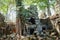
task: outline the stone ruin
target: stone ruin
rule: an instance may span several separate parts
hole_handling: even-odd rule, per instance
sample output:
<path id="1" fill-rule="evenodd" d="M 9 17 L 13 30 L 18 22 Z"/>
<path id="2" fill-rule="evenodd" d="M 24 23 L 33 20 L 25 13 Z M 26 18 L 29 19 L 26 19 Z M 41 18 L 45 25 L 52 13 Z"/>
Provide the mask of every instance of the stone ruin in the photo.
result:
<path id="1" fill-rule="evenodd" d="M 47 25 L 42 27 L 43 29 L 44 30 L 49 32 L 50 34 L 48 35 L 55 35 L 56 36 L 57 34 L 57 37 L 60 33 L 60 14 L 56 14 L 54 15 L 43 19 L 42 17 L 40 20 L 40 21 L 42 24 L 43 25 Z M 47 27 L 46 28 L 46 26 L 47 26 Z M 44 27 L 45 27 L 45 28 L 44 29 Z"/>
<path id="2" fill-rule="evenodd" d="M 51 15 L 50 19 L 53 25 L 53 28 L 56 29 L 59 34 L 60 34 L 60 14 L 56 14 L 52 16 Z"/>
<path id="3" fill-rule="evenodd" d="M 42 30 L 51 30 L 53 28 L 49 17 L 45 19 L 40 19 L 40 21 L 42 25 Z M 45 27 L 45 28 L 44 29 L 44 27 Z"/>

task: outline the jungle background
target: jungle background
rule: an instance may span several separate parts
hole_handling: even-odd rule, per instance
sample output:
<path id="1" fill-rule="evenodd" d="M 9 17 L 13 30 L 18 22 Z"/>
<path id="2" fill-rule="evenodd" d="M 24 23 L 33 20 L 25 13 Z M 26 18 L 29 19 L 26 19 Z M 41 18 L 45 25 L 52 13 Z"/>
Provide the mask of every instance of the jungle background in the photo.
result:
<path id="1" fill-rule="evenodd" d="M 0 0 L 0 40 L 60 40 L 60 0 Z"/>

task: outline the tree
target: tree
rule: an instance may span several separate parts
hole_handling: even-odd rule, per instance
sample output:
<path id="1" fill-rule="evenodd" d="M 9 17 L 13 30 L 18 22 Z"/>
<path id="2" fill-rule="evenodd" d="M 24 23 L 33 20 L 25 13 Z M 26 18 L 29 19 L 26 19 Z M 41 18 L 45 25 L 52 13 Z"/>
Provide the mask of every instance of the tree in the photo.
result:
<path id="1" fill-rule="evenodd" d="M 19 40 L 21 39 L 22 27 L 22 14 L 21 16 L 22 10 L 22 0 L 16 0 L 16 4 L 17 10 L 17 18 L 16 16 L 17 24 L 17 33 L 19 36 Z"/>
<path id="2" fill-rule="evenodd" d="M 60 15 L 60 0 L 56 0 L 54 7 L 55 5 L 55 8 L 56 14 Z M 60 26 L 58 27 L 56 27 L 56 29 L 60 36 Z"/>
<path id="3" fill-rule="evenodd" d="M 45 10 L 47 7 L 48 16 L 52 15 L 51 14 L 50 11 L 50 7 L 54 5 L 55 0 L 36 0 L 38 1 L 34 0 L 23 0 L 23 3 L 26 5 L 37 5 L 40 9 L 41 10 Z"/>
<path id="4" fill-rule="evenodd" d="M 60 12 L 60 0 L 56 0 L 55 4 L 54 7 L 55 5 L 55 10 L 58 15 Z"/>
<path id="5" fill-rule="evenodd" d="M 13 0 L 0 0 L 0 11 L 4 13 L 5 15 L 8 11 L 8 7 L 9 9 L 10 4 L 14 4 L 15 6 L 15 1 Z"/>

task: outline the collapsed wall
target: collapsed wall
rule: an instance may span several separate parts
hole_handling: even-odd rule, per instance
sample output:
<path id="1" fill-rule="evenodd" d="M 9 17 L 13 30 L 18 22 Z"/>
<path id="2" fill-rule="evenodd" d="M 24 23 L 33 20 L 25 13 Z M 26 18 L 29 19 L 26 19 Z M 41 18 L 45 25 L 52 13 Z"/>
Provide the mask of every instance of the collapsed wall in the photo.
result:
<path id="1" fill-rule="evenodd" d="M 51 15 L 50 19 L 53 25 L 53 28 L 56 29 L 59 34 L 60 34 L 60 14 L 56 14 L 52 16 Z"/>
<path id="2" fill-rule="evenodd" d="M 47 25 L 45 26 L 41 26 L 46 28 L 47 28 L 48 31 L 50 29 L 51 30 L 55 29 L 60 35 L 60 14 L 55 14 L 55 15 L 42 19 L 44 18 L 41 18 L 40 21 L 42 24 L 43 25 Z M 47 26 L 48 27 L 46 27 L 46 26 Z"/>

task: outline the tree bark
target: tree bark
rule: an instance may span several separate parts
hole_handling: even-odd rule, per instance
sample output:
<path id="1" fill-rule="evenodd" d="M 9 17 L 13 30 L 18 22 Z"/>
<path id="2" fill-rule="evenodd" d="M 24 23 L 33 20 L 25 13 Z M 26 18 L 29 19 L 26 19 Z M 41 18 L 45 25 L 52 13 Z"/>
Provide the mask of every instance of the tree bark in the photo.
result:
<path id="1" fill-rule="evenodd" d="M 60 0 L 56 0 L 55 7 L 56 14 L 59 14 L 60 12 Z"/>
<path id="2" fill-rule="evenodd" d="M 21 40 L 21 28 L 22 30 L 21 26 L 22 27 L 21 23 L 22 25 L 21 20 L 21 14 L 20 16 L 22 9 L 21 8 L 22 4 L 22 0 L 16 0 L 16 6 L 18 10 L 17 9 L 17 14 L 16 23 L 17 21 L 16 26 L 17 27 L 16 30 L 18 31 L 16 31 L 19 37 L 18 40 Z"/>
<path id="3" fill-rule="evenodd" d="M 60 0 L 56 0 L 55 7 L 56 14 L 60 14 Z M 57 25 L 56 29 L 58 32 L 60 36 L 60 28 L 59 30 L 60 26 L 59 25 L 59 29 Z"/>
<path id="4" fill-rule="evenodd" d="M 49 1 L 50 0 L 47 0 L 47 8 L 48 16 L 51 16 L 50 6 Z"/>

